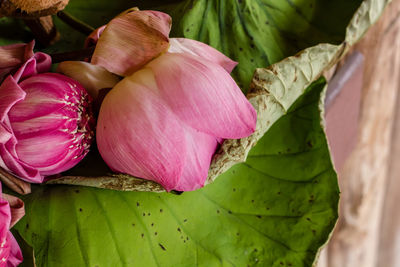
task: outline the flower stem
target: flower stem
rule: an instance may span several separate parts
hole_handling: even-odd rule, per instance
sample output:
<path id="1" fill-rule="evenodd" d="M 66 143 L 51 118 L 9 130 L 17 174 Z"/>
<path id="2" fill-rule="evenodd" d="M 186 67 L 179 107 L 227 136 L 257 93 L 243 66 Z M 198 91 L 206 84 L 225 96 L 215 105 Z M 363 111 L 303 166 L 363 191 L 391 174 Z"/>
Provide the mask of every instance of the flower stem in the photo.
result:
<path id="1" fill-rule="evenodd" d="M 86 48 L 79 50 L 67 52 L 50 54 L 50 55 L 52 59 L 52 63 L 59 63 L 64 61 L 77 60 L 82 60 L 86 58 L 90 58 L 94 52 L 95 46 L 91 46 L 93 47 Z"/>
<path id="2" fill-rule="evenodd" d="M 74 17 L 70 14 L 65 11 L 59 11 L 57 14 L 57 15 L 60 19 L 71 27 L 80 32 L 86 35 L 88 35 L 95 30 L 94 28 L 87 24 Z"/>

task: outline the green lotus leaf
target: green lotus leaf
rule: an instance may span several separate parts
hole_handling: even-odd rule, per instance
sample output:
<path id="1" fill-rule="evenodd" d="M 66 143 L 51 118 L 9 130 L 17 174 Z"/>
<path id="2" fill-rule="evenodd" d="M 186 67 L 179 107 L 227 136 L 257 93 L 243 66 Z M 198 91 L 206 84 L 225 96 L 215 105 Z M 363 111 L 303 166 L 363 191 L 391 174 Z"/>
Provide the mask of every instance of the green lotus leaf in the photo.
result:
<path id="1" fill-rule="evenodd" d="M 127 192 L 68 186 L 35 186 L 32 194 L 25 197 L 27 214 L 16 226 L 17 231 L 34 249 L 38 266 L 217 266 L 233 265 L 242 266 L 258 264 L 262 266 L 279 266 L 281 262 L 287 266 L 307 266 L 311 265 L 320 246 L 325 243 L 336 220 L 339 193 L 336 176 L 332 166 L 324 133 L 321 125 L 319 105 L 321 93 L 325 85 L 324 80 L 319 80 L 307 89 L 306 93 L 297 101 L 285 116 L 278 120 L 250 153 L 247 161 L 232 168 L 213 183 L 200 190 L 176 195 L 169 193 Z"/>

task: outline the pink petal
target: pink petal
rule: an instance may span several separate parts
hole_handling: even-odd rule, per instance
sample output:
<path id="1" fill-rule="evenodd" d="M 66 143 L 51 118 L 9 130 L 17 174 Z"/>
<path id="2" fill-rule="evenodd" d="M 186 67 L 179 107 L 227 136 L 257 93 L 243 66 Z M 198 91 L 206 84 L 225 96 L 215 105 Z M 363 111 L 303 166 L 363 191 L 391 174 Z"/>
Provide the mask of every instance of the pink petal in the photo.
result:
<path id="1" fill-rule="evenodd" d="M 5 135 L 2 136 L 0 144 L 0 156 L 1 160 L 0 165 L 4 168 L 10 171 L 19 177 L 25 177 L 21 179 L 26 181 L 41 182 L 42 178 L 37 170 L 20 161 L 15 148 L 17 144 L 17 141 L 12 130 L 8 116 L 10 110 L 16 103 L 25 98 L 25 93 L 18 85 L 12 76 L 8 76 L 0 86 L 0 129 Z"/>
<path id="2" fill-rule="evenodd" d="M 34 41 L 27 44 L 16 44 L 4 46 L 0 46 L 0 81 L 7 75 L 18 67 L 27 60 L 33 56 L 33 51 Z"/>
<path id="3" fill-rule="evenodd" d="M 242 138 L 247 136 L 254 132 L 256 124 L 256 113 L 254 109 L 230 75 L 218 64 L 186 54 L 177 54 L 167 53 L 152 61 L 147 66 L 154 71 L 158 87 L 163 98 L 169 105 L 178 117 L 193 128 L 216 137 L 233 139 Z"/>
<path id="4" fill-rule="evenodd" d="M 198 131 L 189 127 L 185 127 L 185 131 L 186 147 L 187 151 L 186 156 L 185 163 L 182 175 L 178 183 L 174 189 L 180 191 L 191 191 L 203 187 L 208 175 L 208 172 L 212 158 L 215 152 L 218 145 L 216 138 L 207 134 Z"/>
<path id="5" fill-rule="evenodd" d="M 10 251 L 7 260 L 7 267 L 15 267 L 19 265 L 23 260 L 22 252 L 21 251 L 19 246 L 17 242 L 11 233 L 12 232 L 8 232 L 7 237 L 10 247 Z"/>
<path id="6" fill-rule="evenodd" d="M 141 70 L 121 81 L 107 94 L 102 104 L 99 115 L 96 135 L 99 151 L 106 163 L 115 171 L 158 182 L 167 190 L 174 189 L 182 172 L 186 153 L 185 146 L 185 135 L 180 121 L 176 117 L 162 100 L 158 94 L 153 75 L 150 70 Z"/>
<path id="7" fill-rule="evenodd" d="M 0 266 L 4 266 L 11 267 L 18 266 L 23 260 L 21 251 L 16 241 L 9 230 L 13 223 L 17 221 L 20 217 L 21 213 L 21 204 L 23 210 L 23 202 L 18 199 L 18 198 L 6 195 L 1 193 L 1 182 L 0 184 Z M 10 207 L 8 200 L 10 200 L 13 208 L 18 208 L 18 212 L 13 211 Z M 2 259 L 6 259 L 5 264 L 1 262 Z M 12 218 L 13 214 L 17 217 Z"/>
<path id="8" fill-rule="evenodd" d="M 168 15 L 154 11 L 131 11 L 118 16 L 109 22 L 100 37 L 97 43 L 96 48 L 92 57 L 91 63 L 101 66 L 111 72 L 121 76 L 126 76 L 135 72 L 151 60 L 167 50 L 169 45 L 168 36 L 171 23 L 171 19 Z"/>
<path id="9" fill-rule="evenodd" d="M 198 41 L 185 38 L 170 38 L 170 47 L 168 52 L 173 53 L 186 53 L 192 55 L 197 56 L 203 59 L 205 59 L 218 64 L 223 67 L 226 71 L 230 73 L 238 63 L 232 60 L 231 59 L 212 47 L 204 43 Z"/>
<path id="10" fill-rule="evenodd" d="M 12 76 L 8 76 L 0 86 L 0 123 L 4 123 L 5 118 L 12 107 L 18 102 L 24 99 L 26 95 L 26 93 L 19 87 L 17 83 Z"/>

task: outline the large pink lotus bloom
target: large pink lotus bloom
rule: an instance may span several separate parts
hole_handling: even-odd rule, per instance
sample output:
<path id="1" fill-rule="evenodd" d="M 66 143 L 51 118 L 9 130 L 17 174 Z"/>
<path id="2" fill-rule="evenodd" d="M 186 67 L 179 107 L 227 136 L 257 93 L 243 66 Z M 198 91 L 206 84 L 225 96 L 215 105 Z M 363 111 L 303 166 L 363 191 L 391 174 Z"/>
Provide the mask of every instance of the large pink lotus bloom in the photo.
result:
<path id="1" fill-rule="evenodd" d="M 4 194 L 1 193 L 1 182 L 0 185 L 0 267 L 11 267 L 18 266 L 23 260 L 21 251 L 15 239 L 9 230 L 24 214 L 24 205 L 22 201 L 16 197 Z"/>
<path id="2" fill-rule="evenodd" d="M 90 36 L 90 43 L 94 44 L 99 36 L 95 50 L 91 60 L 91 65 L 98 69 L 125 77 L 122 81 L 118 82 L 106 96 L 101 106 L 98 121 L 96 138 L 99 150 L 106 163 L 116 172 L 124 173 L 158 182 L 167 190 L 188 191 L 198 189 L 204 185 L 212 157 L 221 141 L 225 139 L 236 139 L 245 137 L 254 132 L 256 124 L 256 112 L 229 74 L 237 63 L 208 45 L 192 40 L 181 38 L 168 38 L 170 28 L 171 18 L 166 14 L 154 11 L 129 11 L 117 17 L 104 27 L 100 28 Z M 84 65 L 89 69 L 88 63 L 74 63 L 70 62 L 61 66 L 63 73 L 75 73 L 74 79 L 80 75 L 78 69 Z M 102 89 L 100 85 L 92 90 Z"/>
<path id="3" fill-rule="evenodd" d="M 26 181 L 40 183 L 45 176 L 57 174 L 74 166 L 87 154 L 90 143 L 94 134 L 93 129 L 94 120 L 89 107 L 90 98 L 83 87 L 77 82 L 66 76 L 56 73 L 48 73 L 51 66 L 51 60 L 49 56 L 43 53 L 32 53 L 32 57 L 22 64 L 15 73 L 6 77 L 0 86 L 0 166 Z"/>

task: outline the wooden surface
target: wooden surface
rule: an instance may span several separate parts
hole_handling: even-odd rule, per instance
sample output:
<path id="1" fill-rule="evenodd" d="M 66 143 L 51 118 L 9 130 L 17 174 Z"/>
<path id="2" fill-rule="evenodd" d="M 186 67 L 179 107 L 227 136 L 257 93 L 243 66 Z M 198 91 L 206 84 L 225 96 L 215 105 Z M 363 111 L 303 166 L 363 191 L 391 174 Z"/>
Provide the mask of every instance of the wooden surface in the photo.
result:
<path id="1" fill-rule="evenodd" d="M 395 267 L 400 266 L 400 113 L 398 97 L 400 88 L 400 0 L 394 0 L 386 9 L 379 21 L 371 28 L 363 39 L 353 48 L 363 53 L 365 57 L 365 62 L 358 135 L 358 139 L 355 149 L 348 159 L 339 175 L 339 181 L 341 188 L 340 218 L 331 240 L 321 254 L 318 267 Z"/>

